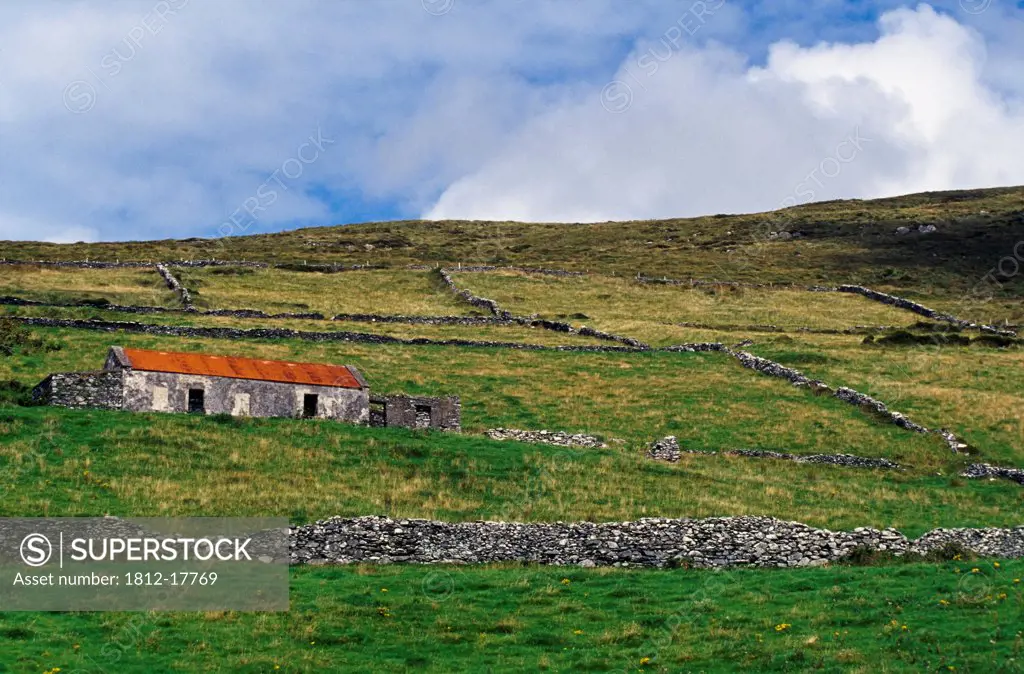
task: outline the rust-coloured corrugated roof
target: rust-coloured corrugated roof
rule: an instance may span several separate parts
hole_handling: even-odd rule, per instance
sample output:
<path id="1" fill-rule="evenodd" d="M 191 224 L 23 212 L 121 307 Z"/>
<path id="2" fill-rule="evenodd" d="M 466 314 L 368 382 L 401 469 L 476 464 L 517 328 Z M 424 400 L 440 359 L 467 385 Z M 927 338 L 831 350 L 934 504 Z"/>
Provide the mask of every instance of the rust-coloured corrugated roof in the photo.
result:
<path id="1" fill-rule="evenodd" d="M 191 353 L 171 352 L 124 348 L 123 352 L 133 368 L 137 370 L 245 379 L 357 389 L 362 387 L 357 376 L 349 367 L 325 364 L 299 363 Z"/>

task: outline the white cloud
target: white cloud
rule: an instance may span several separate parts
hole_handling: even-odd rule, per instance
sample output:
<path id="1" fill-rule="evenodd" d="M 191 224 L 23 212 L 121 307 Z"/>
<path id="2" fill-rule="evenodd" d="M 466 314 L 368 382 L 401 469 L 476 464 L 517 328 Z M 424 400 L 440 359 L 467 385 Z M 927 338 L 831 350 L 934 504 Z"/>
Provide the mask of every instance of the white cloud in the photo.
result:
<path id="1" fill-rule="evenodd" d="M 987 53 L 981 35 L 927 6 L 892 11 L 881 17 L 879 38 L 862 44 L 822 44 L 806 49 L 788 41 L 774 44 L 764 67 L 748 68 L 742 56 L 726 49 L 681 47 L 669 57 L 665 44 L 643 44 L 627 58 L 614 78 L 623 83 L 604 100 L 614 110 L 632 96 L 630 108 L 612 115 L 594 94 L 537 115 L 501 152 L 448 188 L 426 215 L 433 219 L 450 218 L 584 221 L 665 217 L 765 210 L 796 202 L 846 197 L 875 197 L 915 191 L 1024 183 L 1024 115 L 1012 92 L 999 95 L 981 79 Z M 855 151 L 842 142 L 857 133 L 864 138 Z"/>
<path id="2" fill-rule="evenodd" d="M 641 66 L 636 61 L 680 25 L 694 26 L 695 6 L 719 6 L 722 0 L 589 0 L 583 13 L 575 0 L 459 0 L 444 16 L 430 16 L 415 0 L 255 3 L 238 0 L 118 0 L 96 3 L 39 0 L 0 5 L 0 238 L 120 239 L 213 236 L 318 129 L 335 141 L 278 190 L 273 204 L 235 233 L 341 221 L 377 207 L 404 215 L 581 220 L 666 216 L 770 208 L 797 194 L 805 177 L 858 128 L 871 140 L 838 177 L 813 186 L 816 199 L 957 186 L 1024 182 L 1020 172 L 1020 80 L 1022 11 L 965 15 L 985 38 L 925 8 L 888 15 L 878 41 L 807 48 L 779 43 L 762 69 L 751 68 L 744 54 L 787 36 L 800 40 L 825 28 L 834 34 L 848 2 L 770 3 L 756 21 L 738 3 L 726 2 L 691 35 L 679 32 L 669 61 Z M 621 61 L 618 78 L 634 83 L 635 98 L 628 112 L 614 116 L 601 108 L 600 91 Z M 916 71 L 892 66 L 896 58 L 916 59 Z"/>

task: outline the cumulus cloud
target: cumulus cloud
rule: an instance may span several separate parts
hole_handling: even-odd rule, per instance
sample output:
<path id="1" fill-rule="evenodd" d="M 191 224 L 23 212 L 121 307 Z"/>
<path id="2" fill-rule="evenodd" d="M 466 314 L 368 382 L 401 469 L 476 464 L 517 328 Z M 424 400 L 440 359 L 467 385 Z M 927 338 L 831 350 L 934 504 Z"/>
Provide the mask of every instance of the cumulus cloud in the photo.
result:
<path id="1" fill-rule="evenodd" d="M 588 0 L 586 13 L 572 0 L 460 0 L 426 5 L 450 11 L 432 15 L 418 1 L 249 3 L 242 0 L 113 0 L 103 3 L 39 0 L 0 6 L 0 239 L 102 240 L 223 235 L 390 217 L 461 217 L 536 220 L 591 220 L 669 216 L 773 208 L 788 201 L 1024 182 L 1020 171 L 1022 11 L 996 5 L 977 15 L 957 10 L 958 0 L 935 0 L 950 11 L 896 8 L 875 25 L 856 18 L 856 3 L 831 0 L 737 3 L 720 0 Z M 331 140 L 312 152 L 307 141 L 318 133 Z M 811 47 L 815 35 L 828 35 L 831 43 Z M 628 110 L 612 109 L 630 91 Z M 900 0 L 879 0 L 878 7 L 897 7 Z"/>
<path id="2" fill-rule="evenodd" d="M 695 48 L 664 39 L 642 44 L 627 57 L 602 97 L 590 95 L 536 116 L 493 158 L 449 187 L 426 214 L 430 218 L 595 221 L 613 219 L 673 217 L 720 212 L 750 212 L 822 199 L 885 196 L 908 192 L 1024 183 L 1024 116 L 1018 91 L 997 92 L 982 80 L 987 48 L 980 34 L 924 4 L 915 9 L 896 9 L 880 17 L 878 38 L 868 42 L 820 44 L 806 48 L 785 40 L 771 46 L 765 65 L 751 68 L 742 54 L 720 47 Z"/>

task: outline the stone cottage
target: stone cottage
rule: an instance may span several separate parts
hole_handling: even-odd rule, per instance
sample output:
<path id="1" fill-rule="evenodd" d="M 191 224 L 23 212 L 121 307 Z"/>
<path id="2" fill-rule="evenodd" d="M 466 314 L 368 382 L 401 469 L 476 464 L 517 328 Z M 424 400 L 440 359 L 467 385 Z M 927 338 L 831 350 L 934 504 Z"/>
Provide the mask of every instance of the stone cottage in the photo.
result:
<path id="1" fill-rule="evenodd" d="M 303 363 L 189 353 L 136 349 L 112 346 L 101 371 L 51 374 L 33 389 L 33 397 L 48 404 L 72 408 L 95 408 L 147 412 L 151 411 L 262 417 L 294 417 L 330 419 L 361 424 L 455 431 L 461 430 L 461 409 L 459 397 L 370 396 L 369 386 L 359 371 L 351 366 Z"/>
<path id="2" fill-rule="evenodd" d="M 110 348 L 102 372 L 53 373 L 35 388 L 33 396 L 54 405 L 142 411 L 179 412 L 260 417 L 290 417 L 323 418 L 356 423 L 369 423 L 369 386 L 356 367 L 302 363 L 200 354 L 134 349 L 115 346 Z"/>

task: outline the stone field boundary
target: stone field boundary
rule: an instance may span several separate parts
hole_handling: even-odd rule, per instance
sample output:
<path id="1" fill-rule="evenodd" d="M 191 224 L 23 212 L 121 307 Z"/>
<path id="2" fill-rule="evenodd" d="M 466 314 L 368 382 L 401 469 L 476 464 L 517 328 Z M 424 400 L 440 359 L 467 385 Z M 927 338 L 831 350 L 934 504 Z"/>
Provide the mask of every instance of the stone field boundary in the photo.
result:
<path id="1" fill-rule="evenodd" d="M 857 528 L 851 531 L 833 531 L 767 517 L 731 517 L 696 519 L 649 518 L 630 522 L 588 523 L 446 522 L 369 516 L 354 518 L 335 518 L 290 528 L 290 563 L 315 565 L 365 563 L 466 564 L 512 563 L 590 567 L 759 567 L 776 568 L 820 566 L 841 561 L 860 551 L 884 552 L 899 556 L 938 554 L 949 558 L 963 550 L 988 558 L 1024 558 L 1024 528 L 934 529 L 913 540 L 894 529 Z"/>
<path id="2" fill-rule="evenodd" d="M 673 351 L 719 351 L 735 357 L 741 365 L 767 375 L 786 379 L 796 386 L 804 386 L 819 394 L 825 392 L 908 430 L 921 433 L 933 432 L 941 436 L 954 453 L 969 449 L 967 445 L 946 429 L 930 430 L 889 409 L 881 402 L 847 387 L 832 388 L 820 380 L 811 380 L 798 371 L 746 352 L 733 350 L 720 343 L 688 344 L 653 349 L 648 345 L 632 338 L 603 332 L 584 326 L 577 328 L 568 323 L 514 315 L 491 299 L 478 296 L 468 290 L 459 288 L 451 277 L 451 273 L 506 271 L 564 276 L 586 276 L 585 272 L 474 265 L 453 268 L 417 268 L 435 270 L 445 286 L 470 305 L 489 312 L 491 317 L 405 317 L 365 314 L 339 314 L 331 320 L 355 320 L 436 324 L 491 325 L 524 325 L 620 343 L 622 347 L 575 345 L 554 346 L 507 342 L 454 339 L 404 338 L 346 331 L 319 332 L 266 328 L 241 329 L 221 327 L 166 326 L 134 322 L 14 317 L 28 325 L 185 336 L 236 339 L 302 339 L 312 341 L 346 341 L 368 343 L 482 347 L 586 352 Z M 810 292 L 851 292 L 931 318 L 981 330 L 1010 335 L 1015 333 L 972 323 L 941 314 L 909 300 L 871 290 L 862 286 L 845 285 L 832 288 L 815 286 L 806 288 Z M 170 288 L 179 294 L 183 307 L 181 312 L 242 318 L 297 318 L 327 320 L 320 314 L 271 314 L 249 309 L 226 309 L 198 312 L 192 303 L 190 294 L 168 268 L 176 263 L 157 263 L 156 268 Z M 59 266 L 101 268 L 120 266 L 136 268 L 147 266 L 141 263 L 77 262 L 28 262 L 3 260 L 2 264 L 50 264 Z M 685 285 L 742 285 L 734 282 L 659 280 L 637 274 L 637 282 Z M 101 307 L 94 304 L 75 304 L 100 309 L 123 310 L 135 313 L 153 313 L 177 310 L 157 307 Z M 229 261 L 199 260 L 183 262 L 177 266 L 231 266 Z M 0 303 L 41 306 L 37 303 L 17 298 L 0 298 Z M 240 263 L 250 266 L 268 266 L 264 263 Z M 354 266 L 340 269 L 366 269 L 370 266 Z M 757 287 L 781 287 L 761 284 L 747 284 Z"/>

